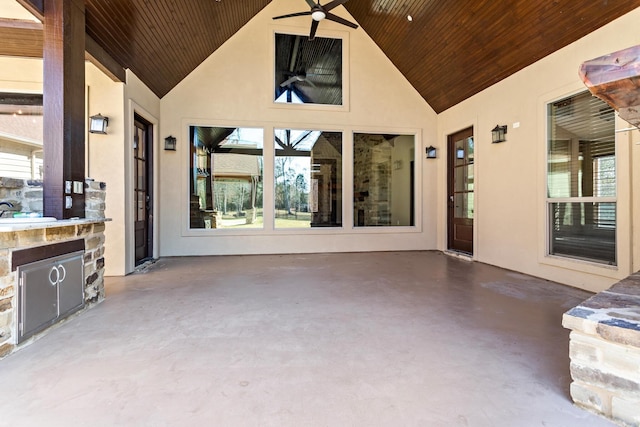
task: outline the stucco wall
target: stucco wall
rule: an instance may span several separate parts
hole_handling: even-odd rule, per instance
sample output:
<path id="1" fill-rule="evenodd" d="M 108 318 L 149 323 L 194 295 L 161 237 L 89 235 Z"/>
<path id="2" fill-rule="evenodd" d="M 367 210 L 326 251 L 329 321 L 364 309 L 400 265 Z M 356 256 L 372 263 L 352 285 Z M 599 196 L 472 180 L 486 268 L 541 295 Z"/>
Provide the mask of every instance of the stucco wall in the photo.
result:
<path id="1" fill-rule="evenodd" d="M 471 98 L 441 113 L 438 118 L 438 145 L 445 149 L 447 135 L 469 126 L 474 126 L 476 146 L 476 184 L 475 259 L 492 264 L 569 284 L 593 291 L 602 290 L 639 268 L 637 256 L 635 268 L 631 262 L 631 221 L 633 217 L 631 207 L 631 146 L 636 153 L 639 146 L 630 144 L 629 137 L 639 131 L 616 133 L 618 177 L 618 264 L 617 268 L 576 261 L 568 261 L 546 256 L 546 215 L 545 206 L 546 184 L 546 103 L 586 90 L 577 73 L 581 62 L 640 43 L 637 24 L 640 20 L 639 8 L 578 41 L 526 68 Z M 438 247 L 446 250 L 446 155 L 438 160 Z M 491 129 L 497 124 L 508 124 L 507 142 L 491 145 Z M 628 124 L 618 119 L 616 128 L 627 128 Z"/>
<path id="2" fill-rule="evenodd" d="M 435 142 L 436 114 L 361 29 L 354 30 L 325 20 L 319 26 L 318 36 L 343 36 L 348 60 L 342 65 L 348 76 L 344 85 L 348 108 L 284 108 L 272 104 L 274 31 L 308 34 L 310 23 L 309 17 L 273 21 L 271 17 L 291 12 L 291 3 L 286 0 L 276 0 L 270 4 L 161 100 L 161 136 L 173 135 L 178 138 L 178 150 L 174 152 L 161 152 L 159 161 L 162 211 L 160 221 L 160 252 L 161 256 L 221 254 L 432 249 L 436 247 L 434 194 L 436 190 L 434 168 L 424 160 L 424 147 Z M 222 230 L 188 230 L 188 184 L 189 148 L 187 131 L 190 124 L 206 125 L 263 127 L 265 132 L 265 153 L 273 150 L 273 128 L 313 129 L 343 131 L 344 197 L 343 210 L 345 226 L 342 230 L 274 230 L 270 223 L 257 232 Z M 346 189 L 352 188 L 352 132 L 416 134 L 416 168 L 418 200 L 425 201 L 417 204 L 417 227 L 401 227 L 352 229 L 353 203 Z M 273 188 L 273 162 L 265 155 L 265 174 L 264 189 Z M 264 211 L 273 212 L 273 195 L 265 189 Z M 351 20 L 341 6 L 335 12 Z"/>
<path id="3" fill-rule="evenodd" d="M 86 133 L 86 176 L 107 184 L 107 192 L 105 216 L 113 221 L 106 223 L 105 236 L 105 248 L 108 259 L 105 268 L 105 275 L 124 275 L 126 271 L 124 254 L 126 249 L 125 234 L 124 211 L 125 169 L 124 165 L 125 149 L 125 124 L 123 111 L 124 105 L 124 84 L 120 82 L 115 82 L 90 63 L 86 63 L 85 70 L 85 77 L 87 88 L 87 115 L 91 116 L 99 113 L 109 118 L 107 135 Z"/>

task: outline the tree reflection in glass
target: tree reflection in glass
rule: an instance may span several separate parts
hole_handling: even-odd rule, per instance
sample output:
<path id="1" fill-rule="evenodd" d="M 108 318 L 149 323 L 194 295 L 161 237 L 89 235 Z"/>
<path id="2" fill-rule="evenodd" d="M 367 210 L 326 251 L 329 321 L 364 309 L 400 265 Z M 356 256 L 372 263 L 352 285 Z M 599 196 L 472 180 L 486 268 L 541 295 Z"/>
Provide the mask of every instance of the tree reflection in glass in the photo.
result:
<path id="1" fill-rule="evenodd" d="M 276 129 L 274 134 L 275 148 L 274 174 L 275 182 L 275 228 L 339 227 L 342 223 L 342 134 L 338 132 L 326 132 L 310 130 Z"/>
<path id="2" fill-rule="evenodd" d="M 234 128 L 190 126 L 191 149 L 190 162 L 190 228 L 263 228 L 262 193 L 263 161 L 263 129 L 255 128 Z"/>

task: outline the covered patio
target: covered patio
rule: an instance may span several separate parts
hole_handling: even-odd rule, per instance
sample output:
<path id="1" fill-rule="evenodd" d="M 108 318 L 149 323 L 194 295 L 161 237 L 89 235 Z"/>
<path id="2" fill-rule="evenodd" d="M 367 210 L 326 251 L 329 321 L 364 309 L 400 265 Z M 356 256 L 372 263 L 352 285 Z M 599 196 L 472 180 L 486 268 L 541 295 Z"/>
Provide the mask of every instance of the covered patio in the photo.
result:
<path id="1" fill-rule="evenodd" d="M 569 394 L 568 331 L 561 327 L 562 314 L 589 296 L 587 292 L 477 262 L 473 263 L 433 251 L 163 258 L 130 276 L 106 278 L 107 299 L 94 309 L 70 320 L 4 360 L 0 369 L 0 383 L 12 386 L 0 388 L 0 424 L 15 426 L 52 425 L 229 426 L 607 426 L 611 422 L 573 406 Z"/>

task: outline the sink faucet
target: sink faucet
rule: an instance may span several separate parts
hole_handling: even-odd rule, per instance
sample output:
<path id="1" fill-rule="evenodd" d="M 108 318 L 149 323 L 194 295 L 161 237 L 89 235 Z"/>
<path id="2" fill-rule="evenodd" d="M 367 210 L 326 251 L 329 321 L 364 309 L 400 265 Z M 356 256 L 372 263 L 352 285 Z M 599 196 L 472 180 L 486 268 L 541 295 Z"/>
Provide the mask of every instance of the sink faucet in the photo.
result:
<path id="1" fill-rule="evenodd" d="M 0 207 L 5 206 L 6 206 L 9 208 L 13 208 L 14 206 L 12 203 L 8 202 L 0 202 Z M 2 217 L 7 210 L 6 209 L 4 210 L 0 210 L 0 218 Z"/>

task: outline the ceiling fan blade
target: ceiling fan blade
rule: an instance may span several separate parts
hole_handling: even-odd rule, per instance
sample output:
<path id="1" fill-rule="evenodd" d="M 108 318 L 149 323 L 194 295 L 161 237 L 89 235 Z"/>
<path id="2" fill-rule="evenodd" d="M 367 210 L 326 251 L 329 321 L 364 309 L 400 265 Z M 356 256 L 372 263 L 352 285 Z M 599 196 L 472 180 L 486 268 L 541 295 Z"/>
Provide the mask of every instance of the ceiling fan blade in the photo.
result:
<path id="1" fill-rule="evenodd" d="M 305 12 L 301 12 L 284 15 L 273 17 L 274 20 L 279 19 L 293 17 L 300 16 L 311 15 L 312 12 L 311 11 L 307 11 Z"/>
<path id="2" fill-rule="evenodd" d="M 280 87 L 285 87 L 297 81 L 299 81 L 298 80 L 297 76 L 294 75 L 285 81 L 280 84 Z"/>
<path id="3" fill-rule="evenodd" d="M 306 0 L 307 4 L 312 8 L 316 6 L 316 3 L 312 0 Z"/>
<path id="4" fill-rule="evenodd" d="M 323 6 L 324 10 L 327 12 L 334 8 L 347 2 L 349 0 L 334 0 L 328 3 Z"/>
<path id="5" fill-rule="evenodd" d="M 355 29 L 358 28 L 358 25 L 338 16 L 330 13 L 326 13 L 326 19 L 336 22 L 341 24 Z"/>
<path id="6" fill-rule="evenodd" d="M 310 41 L 314 40 L 317 29 L 319 22 L 315 20 L 312 20 L 312 23 L 309 38 Z"/>

